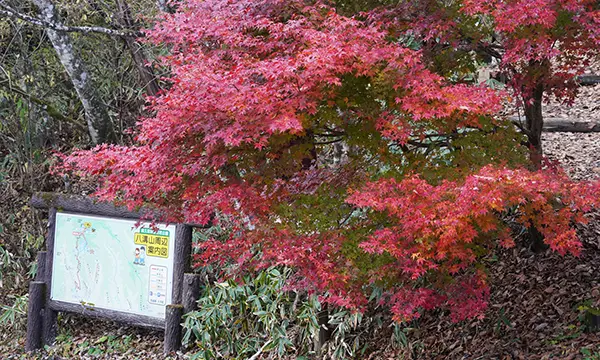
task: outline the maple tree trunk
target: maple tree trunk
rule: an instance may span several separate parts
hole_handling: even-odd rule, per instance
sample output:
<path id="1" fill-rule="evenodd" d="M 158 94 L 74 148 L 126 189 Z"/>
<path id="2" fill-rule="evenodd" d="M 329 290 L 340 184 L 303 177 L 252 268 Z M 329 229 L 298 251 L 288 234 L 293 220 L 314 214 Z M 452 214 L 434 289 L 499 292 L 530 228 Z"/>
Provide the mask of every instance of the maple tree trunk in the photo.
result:
<path id="1" fill-rule="evenodd" d="M 530 102 L 526 102 L 525 107 L 526 128 L 528 139 L 528 143 L 530 150 L 530 160 L 536 169 L 540 169 L 541 167 L 543 152 L 541 137 L 544 123 L 543 119 L 542 110 L 543 84 L 539 83 L 535 88 Z"/>
<path id="2" fill-rule="evenodd" d="M 535 88 L 532 95 L 531 102 L 526 102 L 525 107 L 526 126 L 530 153 L 530 160 L 536 170 L 541 169 L 542 165 L 543 150 L 541 137 L 544 124 L 542 110 L 542 102 L 544 87 L 540 82 Z M 545 251 L 549 246 L 545 244 L 543 234 L 533 225 L 528 228 L 528 234 L 531 245 L 531 250 L 536 253 Z"/>
<path id="3" fill-rule="evenodd" d="M 531 250 L 535 253 L 539 253 L 543 252 L 550 247 L 544 242 L 544 237 L 536 226 L 531 226 L 527 229 L 527 233 L 530 241 L 531 246 Z"/>
<path id="4" fill-rule="evenodd" d="M 317 157 L 317 153 L 316 148 L 314 144 L 314 138 L 310 137 L 308 142 L 309 142 L 311 146 L 307 153 L 303 158 L 301 162 L 302 164 L 302 170 L 308 170 L 316 163 Z"/>

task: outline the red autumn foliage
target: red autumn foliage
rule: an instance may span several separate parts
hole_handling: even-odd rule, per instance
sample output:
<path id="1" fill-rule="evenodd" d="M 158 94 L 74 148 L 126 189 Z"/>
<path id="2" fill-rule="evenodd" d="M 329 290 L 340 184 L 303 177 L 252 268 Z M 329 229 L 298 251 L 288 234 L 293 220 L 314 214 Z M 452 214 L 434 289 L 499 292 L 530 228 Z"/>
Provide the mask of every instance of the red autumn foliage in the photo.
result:
<path id="1" fill-rule="evenodd" d="M 421 51 L 409 49 L 393 39 L 389 23 L 374 21 L 368 16 L 351 18 L 338 14 L 333 7 L 309 1 L 257 0 L 186 0 L 175 14 L 167 15 L 146 33 L 150 42 L 169 46 L 172 52 L 161 61 L 172 70 L 170 90 L 149 100 L 156 116 L 141 120 L 134 146 L 103 145 L 90 150 L 77 151 L 65 158 L 61 169 L 99 179 L 98 199 L 116 201 L 129 207 L 148 206 L 160 210 L 168 220 L 207 224 L 213 213 L 235 225 L 228 239 L 203 241 L 198 263 L 234 264 L 241 269 L 283 265 L 296 268 L 294 286 L 323 294 L 326 301 L 353 309 L 367 304 L 369 285 L 385 288 L 385 300 L 397 320 L 411 320 L 423 309 L 447 308 L 455 321 L 482 315 L 490 292 L 479 260 L 497 246 L 515 246 L 505 219 L 506 212 L 515 212 L 518 225 L 538 227 L 553 251 L 577 255 L 582 247 L 572 226 L 598 201 L 600 193 L 596 184 L 573 182 L 557 170 L 531 171 L 498 163 L 483 167 L 473 164 L 457 169 L 464 175 L 425 181 L 407 147 L 436 133 L 460 137 L 468 130 L 480 130 L 490 123 L 500 132 L 496 118 L 503 94 L 483 87 L 452 83 L 427 68 Z M 466 14 L 492 10 L 491 1 L 464 1 Z M 346 160 L 331 161 L 331 143 L 347 143 Z M 513 17 L 502 27 L 513 30 L 532 22 L 530 17 Z M 435 20 L 419 23 L 433 33 L 440 31 Z M 542 27 L 553 20 L 546 12 L 537 20 Z M 586 6 L 586 1 L 564 0 L 565 4 Z M 595 18 L 594 13 L 583 12 L 581 16 Z M 590 27 L 588 37 L 597 36 Z"/>

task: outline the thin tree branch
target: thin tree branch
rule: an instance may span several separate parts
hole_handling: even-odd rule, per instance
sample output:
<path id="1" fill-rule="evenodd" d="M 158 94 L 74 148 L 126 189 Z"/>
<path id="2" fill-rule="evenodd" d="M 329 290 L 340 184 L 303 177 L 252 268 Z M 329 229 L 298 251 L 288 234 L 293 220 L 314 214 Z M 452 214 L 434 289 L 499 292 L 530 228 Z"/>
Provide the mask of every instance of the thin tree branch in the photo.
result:
<path id="1" fill-rule="evenodd" d="M 337 132 L 335 133 L 314 133 L 315 136 L 322 137 L 336 137 L 343 136 L 346 134 L 342 132 Z"/>
<path id="2" fill-rule="evenodd" d="M 36 26 L 53 29 L 54 30 L 64 32 L 77 32 L 87 34 L 94 33 L 98 33 L 111 36 L 126 37 L 139 37 L 143 36 L 143 32 L 136 31 L 118 30 L 95 26 L 70 26 L 58 23 L 48 21 L 35 17 L 20 13 L 17 11 L 3 4 L 0 4 L 0 17 L 9 17 L 19 19 Z"/>
<path id="3" fill-rule="evenodd" d="M 19 88 L 12 85 L 6 81 L 0 81 L 0 86 L 14 93 L 23 97 L 40 106 L 48 115 L 56 120 L 72 124 L 76 126 L 83 131 L 87 131 L 85 125 L 78 121 L 69 117 L 64 116 L 59 110 L 54 107 L 48 102 L 42 99 L 36 97 Z"/>
<path id="4" fill-rule="evenodd" d="M 265 342 L 257 352 L 249 358 L 247 359 L 250 360 L 254 360 L 258 359 L 258 358 L 266 347 L 273 341 L 270 340 L 266 342 Z"/>
<path id="5" fill-rule="evenodd" d="M 341 139 L 337 139 L 328 141 L 319 142 L 315 142 L 314 145 L 326 145 L 335 143 L 343 141 L 343 138 L 339 138 Z"/>
<path id="6" fill-rule="evenodd" d="M 415 140 L 407 140 L 406 143 L 410 145 L 412 145 L 419 148 L 429 148 L 437 146 L 444 146 L 448 147 L 451 145 L 446 141 L 441 141 L 443 140 L 437 141 L 432 141 L 428 143 L 425 143 L 419 142 Z"/>
<path id="7" fill-rule="evenodd" d="M 338 229 L 340 229 L 351 217 L 355 210 L 355 208 L 352 208 L 348 215 L 340 222 L 338 222 Z"/>

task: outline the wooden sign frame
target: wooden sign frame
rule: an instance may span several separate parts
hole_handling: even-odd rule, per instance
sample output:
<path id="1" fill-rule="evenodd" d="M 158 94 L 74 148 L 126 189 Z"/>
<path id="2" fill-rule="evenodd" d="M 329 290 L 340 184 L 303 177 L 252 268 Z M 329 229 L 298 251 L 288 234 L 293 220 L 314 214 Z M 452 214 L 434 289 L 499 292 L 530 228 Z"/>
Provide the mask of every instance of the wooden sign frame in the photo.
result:
<path id="1" fill-rule="evenodd" d="M 49 193 L 39 193 L 32 197 L 31 204 L 34 208 L 49 209 L 48 229 L 46 237 L 46 250 L 38 253 L 38 270 L 35 281 L 31 281 L 28 315 L 26 350 L 31 351 L 53 343 L 57 333 L 57 312 L 75 313 L 89 317 L 108 319 L 134 326 L 165 330 L 165 354 L 178 349 L 181 344 L 181 320 L 182 314 L 195 308 L 199 293 L 200 280 L 198 275 L 190 273 L 191 268 L 190 261 L 192 246 L 192 235 L 193 227 L 209 227 L 186 224 L 176 224 L 174 240 L 175 244 L 173 264 L 173 281 L 171 299 L 172 304 L 167 304 L 164 319 L 64 302 L 51 299 L 52 274 L 55 237 L 56 215 L 58 211 L 80 215 L 101 216 L 129 220 L 141 220 L 148 217 L 148 212 L 133 212 L 123 207 L 116 207 L 112 204 L 95 202 L 90 197 L 64 195 Z"/>

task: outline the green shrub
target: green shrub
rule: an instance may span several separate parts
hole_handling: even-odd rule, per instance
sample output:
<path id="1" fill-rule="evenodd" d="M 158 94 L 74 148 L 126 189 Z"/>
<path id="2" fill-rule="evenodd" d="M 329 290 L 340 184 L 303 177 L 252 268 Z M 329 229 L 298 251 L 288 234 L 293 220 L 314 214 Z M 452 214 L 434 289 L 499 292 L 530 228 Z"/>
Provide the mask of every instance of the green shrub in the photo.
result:
<path id="1" fill-rule="evenodd" d="M 315 297 L 301 295 L 295 292 L 286 291 L 285 284 L 291 273 L 289 269 L 270 268 L 252 276 L 246 276 L 239 282 L 231 280 L 206 287 L 203 296 L 198 300 L 199 310 L 186 314 L 184 326 L 185 330 L 184 343 L 188 344 L 194 342 L 199 350 L 192 359 L 248 359 L 254 355 L 274 351 L 279 357 L 292 352 L 297 355 L 309 353 L 313 339 L 318 330 L 317 316 L 321 306 Z"/>
<path id="2" fill-rule="evenodd" d="M 13 305 L 0 305 L 1 312 L 0 313 L 0 325 L 4 327 L 11 328 L 21 329 L 24 327 L 26 320 L 26 316 L 28 301 L 28 294 L 21 296 L 17 296 L 9 295 L 9 297 L 14 299 Z"/>

